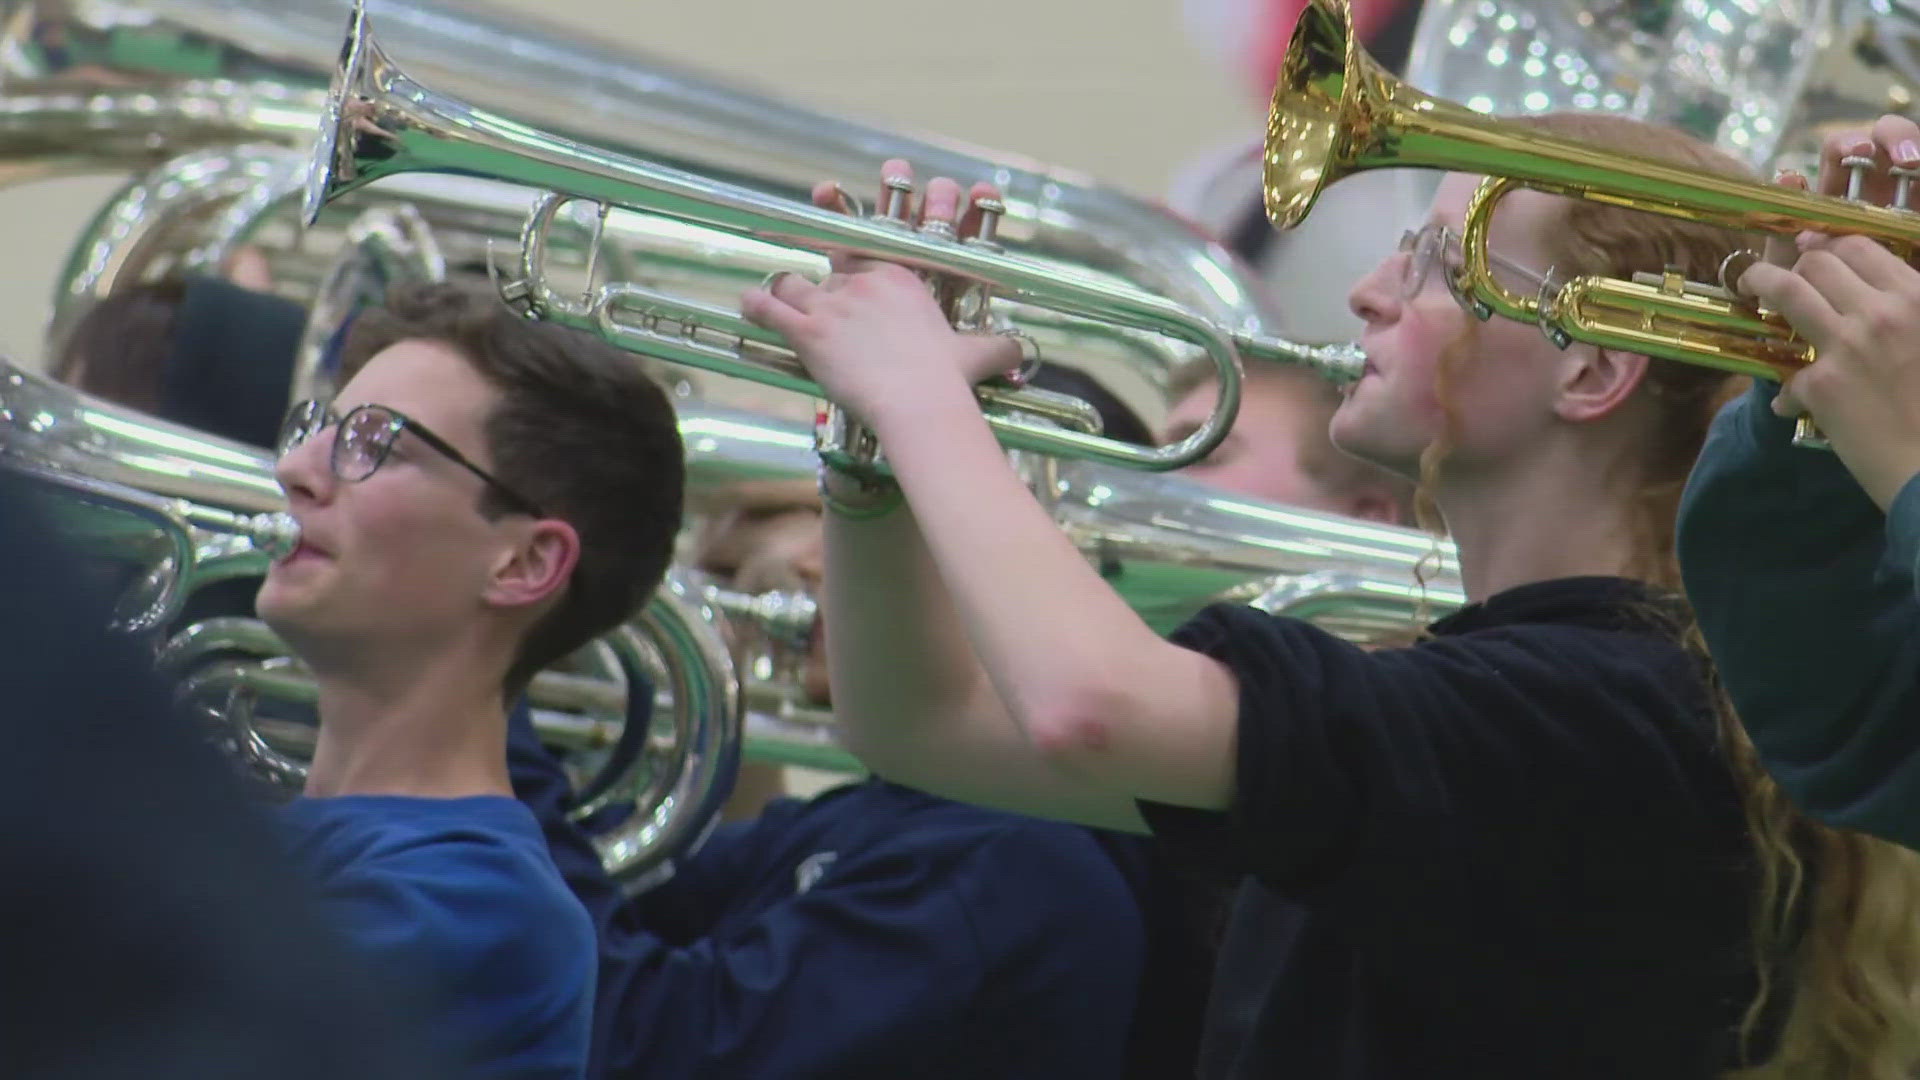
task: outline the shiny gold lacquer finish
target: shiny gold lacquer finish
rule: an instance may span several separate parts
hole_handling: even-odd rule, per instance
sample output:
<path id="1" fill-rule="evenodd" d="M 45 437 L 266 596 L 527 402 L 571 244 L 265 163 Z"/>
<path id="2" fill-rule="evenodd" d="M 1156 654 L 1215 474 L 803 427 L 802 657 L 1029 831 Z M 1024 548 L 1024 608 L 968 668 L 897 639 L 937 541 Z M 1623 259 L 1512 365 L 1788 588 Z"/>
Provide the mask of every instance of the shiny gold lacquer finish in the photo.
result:
<path id="1" fill-rule="evenodd" d="M 1299 223 L 1327 184 L 1353 172 L 1382 167 L 1418 167 L 1487 175 L 1469 209 L 1464 231 L 1465 265 L 1455 284 L 1482 318 L 1496 314 L 1537 324 L 1558 342 L 1581 341 L 1780 381 L 1813 360 L 1813 351 L 1777 315 L 1733 296 L 1718 284 L 1686 282 L 1673 275 L 1644 275 L 1628 280 L 1583 275 L 1529 297 L 1507 289 L 1492 277 L 1486 243 L 1488 225 L 1502 194 L 1519 187 L 1748 232 L 1790 235 L 1805 230 L 1868 236 L 1903 252 L 1920 242 L 1920 215 L 1677 166 L 1669 162 L 1606 150 L 1487 116 L 1412 89 L 1381 68 L 1356 43 L 1347 0 L 1311 0 L 1297 23 L 1274 95 L 1265 153 L 1264 196 L 1269 217 L 1280 229 Z"/>

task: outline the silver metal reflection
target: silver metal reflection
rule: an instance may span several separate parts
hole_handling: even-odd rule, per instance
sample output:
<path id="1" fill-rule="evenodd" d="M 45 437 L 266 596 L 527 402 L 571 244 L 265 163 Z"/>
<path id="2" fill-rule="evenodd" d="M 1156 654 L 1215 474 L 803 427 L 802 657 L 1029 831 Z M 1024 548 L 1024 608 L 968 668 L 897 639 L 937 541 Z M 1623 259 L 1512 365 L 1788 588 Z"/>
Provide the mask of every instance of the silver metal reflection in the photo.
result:
<path id="1" fill-rule="evenodd" d="M 1835 25 L 1837 0 L 1614 0 L 1602 3 L 1560 0 L 1428 0 L 1422 10 L 1405 78 L 1414 88 L 1492 115 L 1509 115 L 1564 111 L 1599 111 L 1627 115 L 1680 128 L 1761 170 L 1772 160 L 1790 126 L 1812 70 Z"/>

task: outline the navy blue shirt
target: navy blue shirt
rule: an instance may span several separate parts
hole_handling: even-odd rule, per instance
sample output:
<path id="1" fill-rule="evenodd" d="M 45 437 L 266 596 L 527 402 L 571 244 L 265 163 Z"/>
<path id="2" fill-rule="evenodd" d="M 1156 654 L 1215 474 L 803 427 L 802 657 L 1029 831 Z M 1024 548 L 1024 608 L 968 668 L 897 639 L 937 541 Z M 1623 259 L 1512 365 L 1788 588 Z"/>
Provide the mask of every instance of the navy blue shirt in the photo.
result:
<path id="1" fill-rule="evenodd" d="M 389 796 L 345 796 L 295 800 L 282 809 L 294 856 L 316 879 L 325 909 L 342 932 L 389 977 L 422 993 L 433 1005 L 429 1036 L 464 1066 L 461 1076 L 494 1080 L 573 1080 L 584 1075 L 588 1053 L 596 956 L 593 925 L 554 867 L 537 821 L 519 801 L 497 796 L 438 799 Z"/>
<path id="2" fill-rule="evenodd" d="M 1228 605 L 1206 609 L 1172 638 L 1229 666 L 1240 690 L 1235 801 L 1226 813 L 1141 804 L 1161 839 L 1211 864 L 1246 875 L 1222 946 L 1202 1055 L 1202 1077 L 1399 1078 L 1707 1078 L 1730 1063 L 1732 1031 L 1756 990 L 1746 928 L 1756 885 L 1740 796 L 1719 747 L 1703 666 L 1677 643 L 1664 602 L 1620 578 L 1571 578 L 1516 587 L 1434 623 L 1431 638 L 1412 648 L 1366 651 L 1305 623 Z"/>
<path id="3" fill-rule="evenodd" d="M 535 739 L 522 711 L 515 718 L 509 751 L 517 790 L 544 822 L 557 864 L 595 918 L 602 949 L 592 1077 L 705 1078 L 973 1078 L 1053 1080 L 1120 1076 L 1146 949 L 1140 911 L 1125 875 L 1087 830 L 955 804 L 877 780 L 844 786 L 809 800 L 777 799 L 754 821 L 724 825 L 664 883 L 630 901 L 607 879 L 585 838 L 563 819 L 566 781 Z"/>

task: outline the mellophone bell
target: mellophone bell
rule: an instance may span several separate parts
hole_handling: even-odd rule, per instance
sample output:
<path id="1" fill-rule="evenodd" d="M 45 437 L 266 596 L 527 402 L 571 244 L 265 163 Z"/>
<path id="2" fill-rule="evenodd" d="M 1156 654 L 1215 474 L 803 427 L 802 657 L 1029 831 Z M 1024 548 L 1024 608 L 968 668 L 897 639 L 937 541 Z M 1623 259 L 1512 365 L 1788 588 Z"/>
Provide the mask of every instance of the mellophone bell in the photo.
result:
<path id="1" fill-rule="evenodd" d="M 353 949 L 420 1001 L 423 1040 L 461 1076 L 1172 1075 L 1538 1075 L 1551 1044 L 1563 1074 L 1908 1075 L 1920 1064 L 1920 1016 L 1901 918 L 1920 909 L 1920 869 L 1895 848 L 1801 818 L 1762 773 L 1732 711 L 1684 667 L 1671 541 L 1619 558 L 1609 529 L 1672 536 L 1671 519 L 1614 517 L 1586 449 L 1656 469 L 1592 432 L 1684 413 L 1693 443 L 1658 460 L 1672 502 L 1729 373 L 1784 382 L 1817 356 L 1789 318 L 1736 291 L 1768 237 L 1853 232 L 1904 251 L 1920 230 L 1898 205 L 1794 191 L 1734 173 L 1813 152 L 1821 126 L 1880 110 L 1841 91 L 1903 67 L 1901 19 L 1838 2 L 1572 13 L 1546 3 L 1423 4 L 1406 79 L 1370 61 L 1348 0 L 1300 4 L 1269 113 L 1261 190 L 1274 226 L 1294 226 L 1362 169 L 1421 169 L 1477 178 L 1455 221 L 1437 208 L 1352 294 L 1365 341 L 1300 341 L 1285 333 L 1286 298 L 1174 214 L 1076 174 L 814 112 L 477 3 L 152 0 L 139 14 L 24 0 L 8 13 L 2 154 L 28 176 L 107 171 L 127 177 L 73 243 L 47 322 L 47 364 L 0 366 L 0 464 L 117 597 L 113 631 L 138 639 L 199 729 L 251 778 Z M 955 340 L 999 348 L 1008 371 L 974 383 L 969 409 L 1020 505 L 982 496 L 981 521 L 1046 523 L 1031 562 L 974 574 L 934 531 L 951 489 L 895 424 L 846 408 L 829 346 L 769 326 L 768 305 L 859 320 L 819 298 L 869 285 L 879 263 L 913 269 Z M 273 367 L 289 418 L 271 447 L 188 428 L 106 379 L 110 357 L 76 354 L 131 297 L 163 309 L 156 386 Z M 1113 671 L 1098 714 L 1054 729 L 1031 655 L 1060 657 L 1059 686 L 1098 668 L 1019 601 L 1059 590 L 1058 624 L 1112 636 L 1111 654 L 1208 659 L 1181 703 Z M 1499 408 L 1458 356 L 1564 369 L 1566 388 L 1530 376 L 1555 463 L 1521 468 L 1512 431 L 1475 443 Z M 191 288 L 245 256 L 306 313 L 293 348 L 250 349 L 240 313 Z M 1589 264 L 1516 260 L 1514 217 L 1575 203 L 1646 233 L 1649 245 L 1596 238 Z M 1400 455 L 1366 442 L 1431 418 L 1400 400 L 1418 326 L 1455 320 L 1460 338 L 1432 363 L 1443 434 Z M 761 807 L 727 801 L 743 769 L 801 769 L 833 786 Z M 1679 252 L 1690 228 L 1746 235 L 1752 248 L 1690 275 Z M 1597 494 L 1487 510 L 1522 472 Z M 1635 142 L 1639 120 L 1684 128 L 1699 151 Z M 1643 809 L 1611 805 L 1597 772 L 1621 770 Z M 1235 477 L 1299 476 L 1283 502 Z M 1632 966 L 1653 951 L 1676 957 L 1668 980 Z M 1504 518 L 1532 550 L 1470 527 Z M 1670 260 L 1616 269 L 1613 246 Z M 1805 417 L 1796 450 L 1832 458 Z M 1413 894 L 1431 898 L 1427 929 L 1409 931 Z M 1623 127 L 1557 126 L 1575 112 Z"/>

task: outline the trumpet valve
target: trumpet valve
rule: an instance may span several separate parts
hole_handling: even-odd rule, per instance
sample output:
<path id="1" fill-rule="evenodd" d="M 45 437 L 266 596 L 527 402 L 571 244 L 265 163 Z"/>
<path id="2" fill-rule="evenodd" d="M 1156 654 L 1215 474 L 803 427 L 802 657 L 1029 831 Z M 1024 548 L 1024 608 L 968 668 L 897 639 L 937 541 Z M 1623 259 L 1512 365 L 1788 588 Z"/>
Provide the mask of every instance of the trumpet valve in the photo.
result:
<path id="1" fill-rule="evenodd" d="M 890 175 L 883 180 L 879 203 L 876 208 L 875 218 L 882 221 L 903 225 L 908 222 L 911 212 L 912 197 L 915 187 L 912 179 Z"/>
<path id="2" fill-rule="evenodd" d="M 968 238 L 967 243 L 992 250 L 999 250 L 998 229 L 1006 210 L 1004 202 L 997 198 L 982 196 L 974 198 L 972 205 L 978 219 L 978 226 L 973 235 Z"/>
<path id="3" fill-rule="evenodd" d="M 1729 298 L 1742 299 L 1738 286 L 1740 279 L 1748 269 L 1760 261 L 1761 255 L 1752 249 L 1740 249 L 1729 254 L 1722 262 L 1718 271 L 1719 285 Z"/>
<path id="4" fill-rule="evenodd" d="M 1849 173 L 1846 198 L 1850 201 L 1860 201 L 1863 196 L 1864 181 L 1867 174 L 1875 165 L 1874 157 L 1862 155 L 1847 155 L 1842 158 L 1840 163 Z"/>
<path id="5" fill-rule="evenodd" d="M 1893 166 L 1888 170 L 1895 179 L 1895 190 L 1892 203 L 1893 208 L 1901 210 L 1911 210 L 1910 201 L 1913 183 L 1916 178 L 1920 178 L 1920 168 L 1904 166 Z"/>

